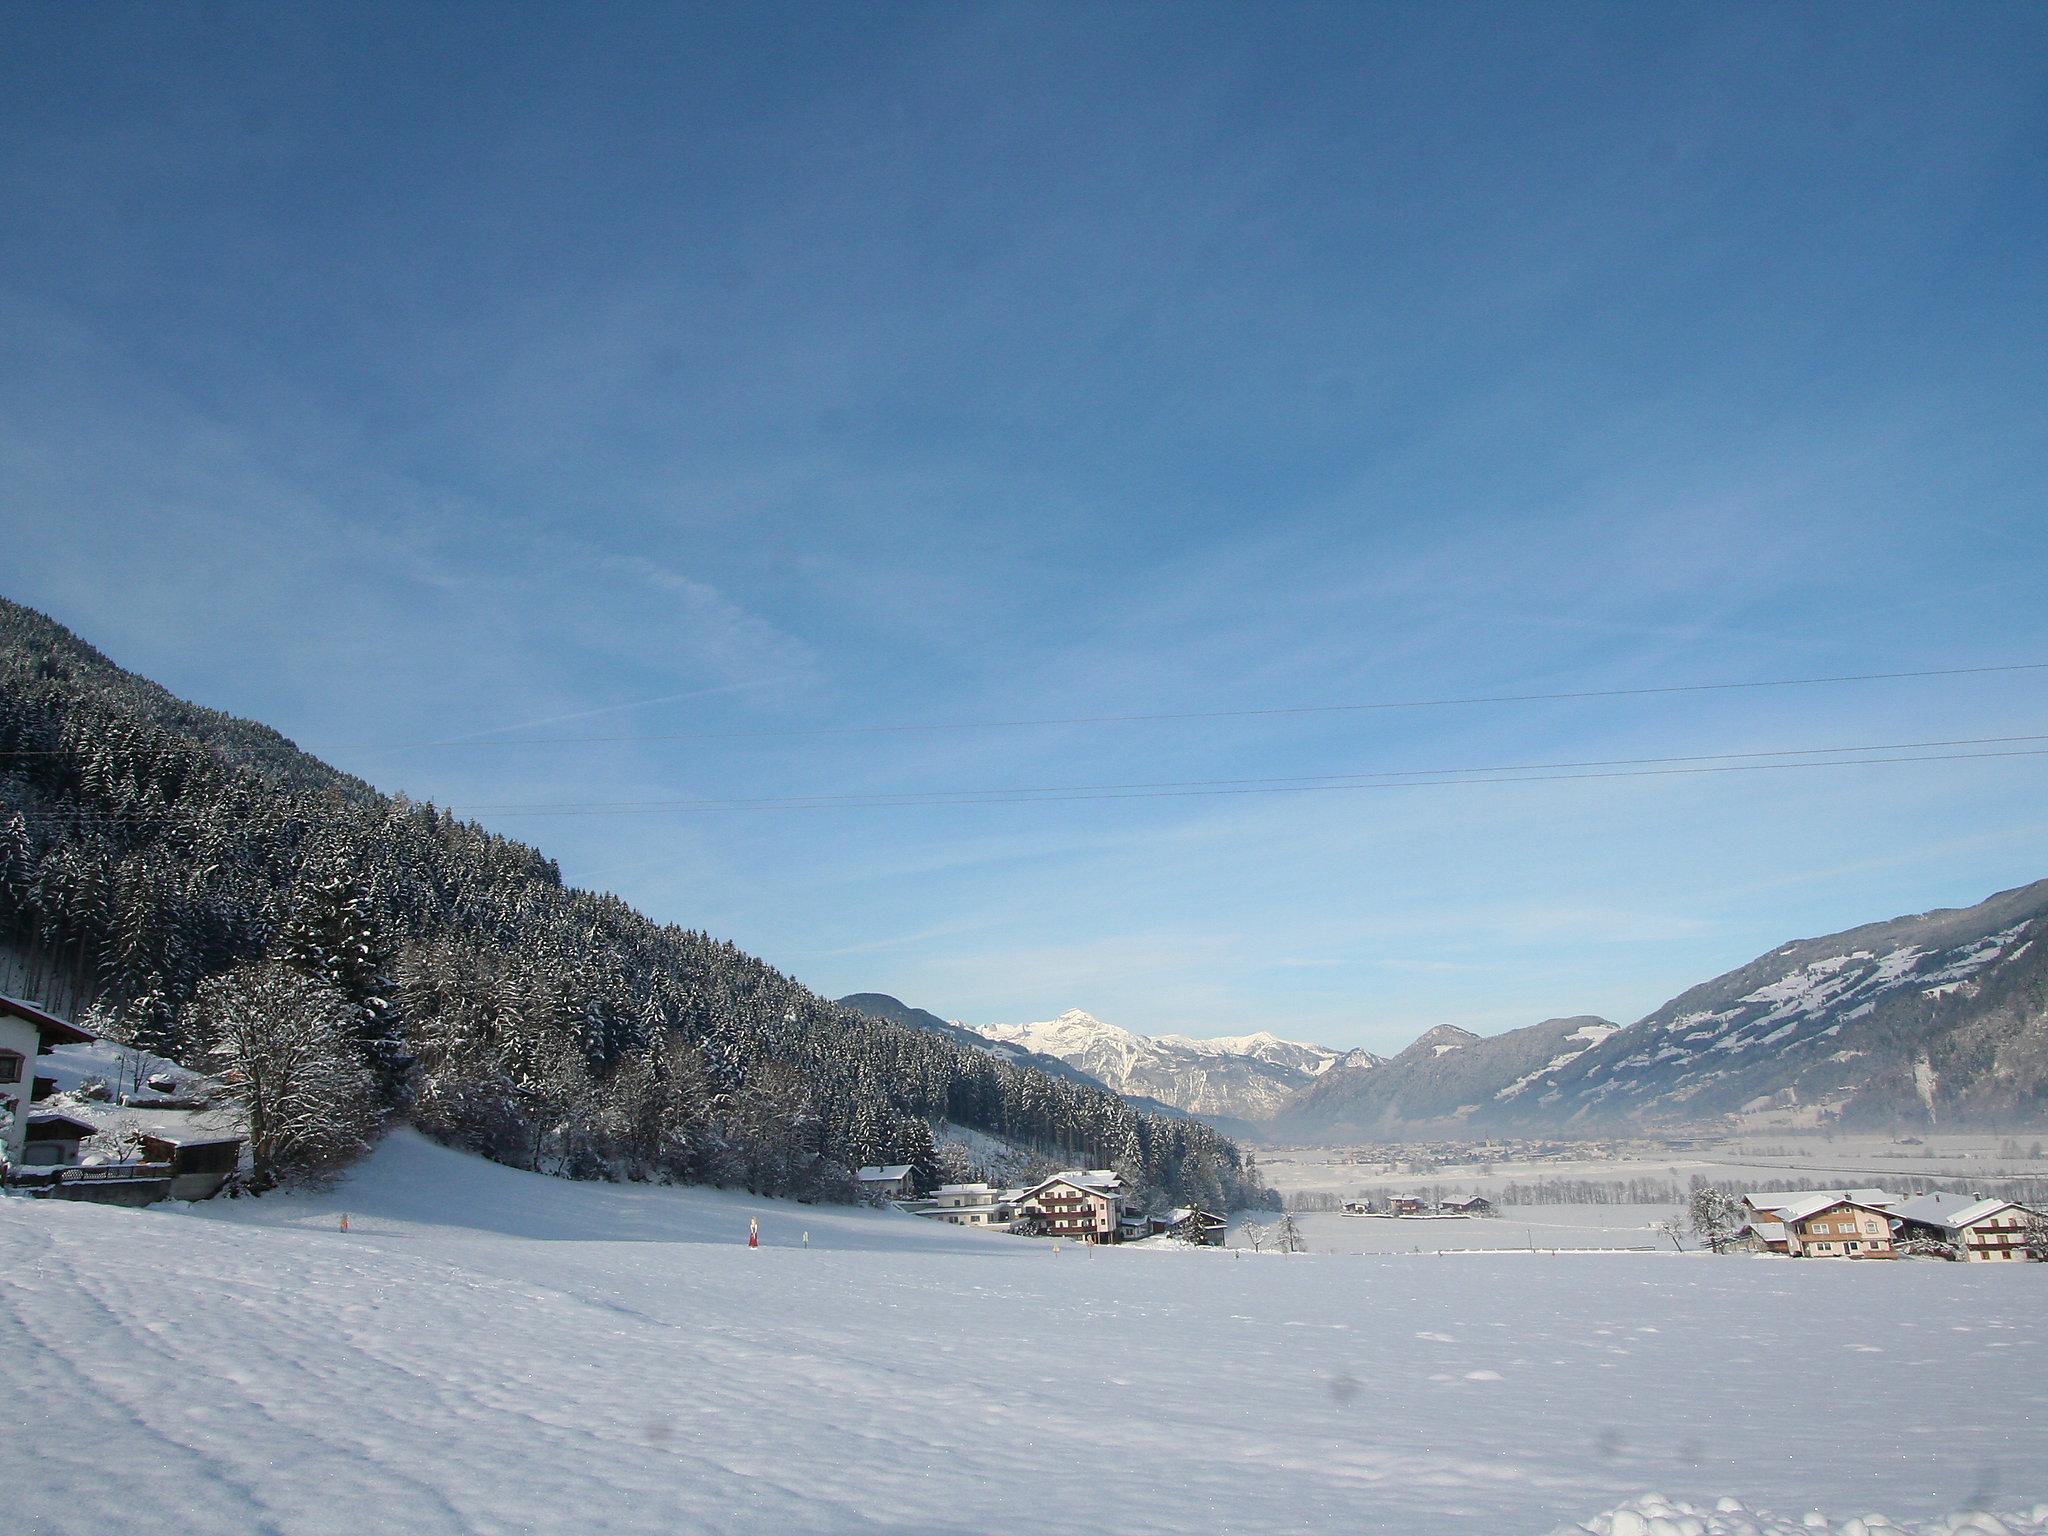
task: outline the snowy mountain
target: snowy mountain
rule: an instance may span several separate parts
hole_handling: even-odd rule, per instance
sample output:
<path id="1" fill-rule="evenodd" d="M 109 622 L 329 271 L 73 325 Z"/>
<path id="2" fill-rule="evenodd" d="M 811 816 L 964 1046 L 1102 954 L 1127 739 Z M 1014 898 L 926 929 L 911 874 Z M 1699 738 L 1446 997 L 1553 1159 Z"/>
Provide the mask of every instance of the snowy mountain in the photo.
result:
<path id="1" fill-rule="evenodd" d="M 1056 1056 L 1044 1054 L 1013 1043 L 996 1041 L 965 1025 L 945 1019 L 925 1009 L 913 1007 L 886 993 L 855 993 L 838 999 L 839 1004 L 865 1016 L 930 1032 L 1002 1060 L 1091 1088 L 1101 1089 L 1107 1086 L 1086 1072 Z"/>
<path id="2" fill-rule="evenodd" d="M 2048 880 L 1997 895 L 1974 907 L 1925 913 L 1795 942 L 1690 990 L 1625 1029 L 1591 1016 L 1554 1020 L 1488 1038 L 1440 1025 L 1387 1062 L 1340 1059 L 1265 1128 L 1272 1137 L 1293 1141 L 1474 1131 L 1570 1132 L 1723 1121 L 1730 1116 L 1798 1123 L 2039 1125 L 2048 1110 Z"/>
<path id="3" fill-rule="evenodd" d="M 1267 1030 L 1246 1035 L 1198 1039 L 1177 1035 L 1155 1037 L 1159 1044 L 1204 1054 L 1250 1057 L 1312 1077 L 1320 1076 L 1344 1054 L 1324 1047 L 1281 1039 Z"/>
<path id="4" fill-rule="evenodd" d="M 1318 1046 L 1283 1040 L 1267 1032 L 1211 1039 L 1141 1036 L 1075 1009 L 1046 1022 L 978 1026 L 978 1032 L 989 1040 L 1060 1059 L 1121 1094 L 1152 1099 L 1194 1114 L 1259 1122 L 1283 1110 L 1297 1091 L 1328 1070 L 1341 1054 Z"/>
<path id="5" fill-rule="evenodd" d="M 1294 1141 L 1451 1132 L 1485 1118 L 1504 1093 L 1561 1067 L 1608 1038 L 1619 1026 L 1592 1016 L 1551 1020 L 1488 1038 L 1450 1024 L 1433 1027 L 1390 1060 L 1359 1052 L 1349 1053 L 1301 1093 L 1270 1129 L 1272 1135 Z"/>
<path id="6" fill-rule="evenodd" d="M 1908 916 L 1790 944 L 1689 991 L 1574 1060 L 1516 1087 L 1501 1106 L 1504 1116 L 1534 1124 L 1704 1120 L 1736 1112 L 1872 1124 L 1954 1122 L 2036 1124 L 2048 1116 L 2048 885 L 2044 881 L 1998 894 L 1975 906 Z"/>

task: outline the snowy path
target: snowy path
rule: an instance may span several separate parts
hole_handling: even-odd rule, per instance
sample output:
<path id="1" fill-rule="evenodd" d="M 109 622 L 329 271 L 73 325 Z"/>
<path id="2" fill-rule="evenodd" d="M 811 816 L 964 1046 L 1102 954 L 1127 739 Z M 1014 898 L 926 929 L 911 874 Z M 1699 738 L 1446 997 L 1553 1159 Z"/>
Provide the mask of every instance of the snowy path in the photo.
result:
<path id="1" fill-rule="evenodd" d="M 0 1200 L 0 1488 L 29 1491 L 0 1529 L 32 1536 L 131 1530 L 198 1533 L 859 1531 L 968 1532 L 1542 1532 L 1654 1488 L 1673 1498 L 1920 1519 L 1958 1508 L 2022 1508 L 2048 1497 L 2047 1271 L 1656 1256 L 1247 1257 L 1193 1251 L 1083 1251 L 941 1228 L 906 1217 L 809 1209 L 709 1192 L 572 1186 L 485 1165 L 399 1133 L 350 1184 L 329 1196 L 135 1212 Z M 765 1248 L 743 1247 L 747 1216 L 761 1217 Z"/>

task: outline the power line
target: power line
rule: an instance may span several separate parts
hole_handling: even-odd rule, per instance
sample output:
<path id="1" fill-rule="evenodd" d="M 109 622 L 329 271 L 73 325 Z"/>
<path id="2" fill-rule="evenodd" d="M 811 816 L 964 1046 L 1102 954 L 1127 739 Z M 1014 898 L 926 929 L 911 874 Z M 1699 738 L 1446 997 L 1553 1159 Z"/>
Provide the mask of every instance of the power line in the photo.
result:
<path id="1" fill-rule="evenodd" d="M 1521 693 L 1507 693 L 1237 709 L 1111 713 L 1085 715 L 825 726 L 794 726 L 613 736 L 520 737 L 494 740 L 471 736 L 404 743 L 340 743 L 321 748 L 323 752 L 349 751 L 388 752 L 441 749 L 630 744 L 675 741 L 959 732 L 1098 724 L 1129 724 L 1286 717 L 1707 693 L 2048 671 L 2048 662 L 1770 679 Z M 78 755 L 90 748 L 52 748 L 0 751 L 0 758 Z"/>
<path id="2" fill-rule="evenodd" d="M 567 807 L 501 811 L 493 814 L 514 816 L 600 816 L 685 811 L 924 808 L 1010 804 L 1050 804 L 1066 802 L 1455 787 L 1710 774 L 1807 768 L 1841 768 L 1880 764 L 1969 761 L 1986 759 L 2048 756 L 2048 748 L 1992 752 L 1714 765 L 1653 769 L 1338 783 L 1277 784 L 1260 786 L 1142 790 L 996 794 L 973 798 L 906 795 L 898 798 L 843 798 L 824 796 L 690 801 L 621 807 Z"/>
<path id="3" fill-rule="evenodd" d="M 523 817 L 603 816 L 674 812 L 888 809 L 1256 795 L 1545 783 L 1919 763 L 1940 763 L 2048 756 L 2048 748 L 2006 745 L 2048 741 L 2048 734 L 1692 756 L 1407 770 L 1277 779 L 1168 781 L 1126 784 L 1020 786 L 982 790 L 918 790 L 835 795 L 822 792 L 789 796 L 531 804 L 474 804 L 436 808 L 451 814 Z M 90 809 L 17 813 L 37 823 L 117 822 L 139 820 L 139 813 Z M 1924 749 L 1979 745 L 1999 748 L 1986 751 L 1933 751 Z"/>
<path id="4" fill-rule="evenodd" d="M 1583 770 L 1714 763 L 1763 758 L 1836 758 L 1841 754 L 1932 751 L 1949 748 L 2013 745 L 2048 741 L 2048 734 L 2037 734 L 1876 744 L 1599 760 L 1503 764 L 1442 768 L 1361 770 L 1344 773 L 1221 779 L 994 787 L 985 789 L 880 791 L 844 794 L 815 794 L 723 800 L 718 804 L 861 803 L 872 800 L 962 801 L 972 803 L 991 797 L 1032 797 L 1156 791 L 1362 787 L 1346 781 L 1398 781 L 1483 775 L 1516 775 Z M 468 814 L 660 809 L 709 803 L 698 798 L 603 802 L 470 802 L 460 808 Z M 1845 763 L 1867 760 L 1859 757 L 1839 757 Z"/>
<path id="5" fill-rule="evenodd" d="M 499 741 L 458 738 L 392 745 L 354 744 L 352 750 L 393 751 L 472 747 L 508 747 L 638 743 L 671 741 L 928 733 L 1102 724 L 1162 723 L 1205 720 L 1265 718 L 1632 697 L 1924 679 L 2048 670 L 2048 662 L 1857 674 L 1600 689 L 1477 695 L 1241 709 L 1112 713 L 1072 716 L 834 726 L 765 727 L 735 730 L 592 737 L 523 737 Z"/>

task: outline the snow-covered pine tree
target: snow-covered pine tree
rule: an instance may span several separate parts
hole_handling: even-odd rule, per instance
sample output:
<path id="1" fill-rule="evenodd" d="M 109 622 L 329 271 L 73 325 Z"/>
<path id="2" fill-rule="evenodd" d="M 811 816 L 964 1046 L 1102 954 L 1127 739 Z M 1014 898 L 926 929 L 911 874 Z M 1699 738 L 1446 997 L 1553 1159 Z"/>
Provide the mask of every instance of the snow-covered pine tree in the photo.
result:
<path id="1" fill-rule="evenodd" d="M 920 1114 L 904 1113 L 898 1117 L 895 1154 L 890 1161 L 912 1166 L 916 1194 L 925 1194 L 942 1182 L 942 1171 L 936 1145 L 928 1122 Z"/>
<path id="2" fill-rule="evenodd" d="M 394 1009 L 396 986 L 388 974 L 389 955 L 379 937 L 364 886 L 338 869 L 308 883 L 302 891 L 297 909 L 278 937 L 276 956 L 308 976 L 322 981 L 345 1000 L 350 1009 L 349 1032 L 387 1103 L 398 1097 L 412 1064 Z"/>

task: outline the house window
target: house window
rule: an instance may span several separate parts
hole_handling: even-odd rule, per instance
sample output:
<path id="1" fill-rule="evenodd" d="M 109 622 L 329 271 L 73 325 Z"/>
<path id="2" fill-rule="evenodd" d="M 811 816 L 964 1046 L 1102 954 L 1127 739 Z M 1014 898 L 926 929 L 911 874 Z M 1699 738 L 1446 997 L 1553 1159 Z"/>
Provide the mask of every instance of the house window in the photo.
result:
<path id="1" fill-rule="evenodd" d="M 21 1082 L 24 1058 L 18 1053 L 7 1051 L 0 1051 L 0 1083 L 16 1083 Z"/>

